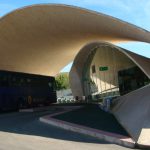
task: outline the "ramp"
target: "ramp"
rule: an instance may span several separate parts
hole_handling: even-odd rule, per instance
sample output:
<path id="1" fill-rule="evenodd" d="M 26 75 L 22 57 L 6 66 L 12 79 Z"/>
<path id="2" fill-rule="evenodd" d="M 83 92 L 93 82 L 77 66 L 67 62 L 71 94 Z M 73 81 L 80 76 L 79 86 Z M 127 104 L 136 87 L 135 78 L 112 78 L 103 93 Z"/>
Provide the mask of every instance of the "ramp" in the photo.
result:
<path id="1" fill-rule="evenodd" d="M 132 92 L 126 95 L 120 97 L 117 104 L 113 107 L 112 111 L 114 115 L 120 123 L 126 130 L 137 143 L 141 145 L 150 146 L 150 85 L 149 85 L 142 88 Z"/>

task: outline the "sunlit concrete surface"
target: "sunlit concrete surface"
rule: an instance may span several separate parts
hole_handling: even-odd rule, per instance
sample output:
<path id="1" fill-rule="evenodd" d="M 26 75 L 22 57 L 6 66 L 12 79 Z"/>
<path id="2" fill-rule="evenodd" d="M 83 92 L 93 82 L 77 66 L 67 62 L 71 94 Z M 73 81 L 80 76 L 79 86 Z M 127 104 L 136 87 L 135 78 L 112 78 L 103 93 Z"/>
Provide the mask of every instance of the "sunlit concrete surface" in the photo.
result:
<path id="1" fill-rule="evenodd" d="M 149 145 L 150 133 L 150 123 L 148 123 L 148 120 L 145 124 L 144 128 L 142 129 L 138 140 L 138 143 L 142 145 Z"/>
<path id="2" fill-rule="evenodd" d="M 82 48 L 76 56 L 73 63 L 69 76 L 70 80 L 71 88 L 74 96 L 80 96 L 78 97 L 86 96 L 91 93 L 86 92 L 84 82 L 84 78 L 89 76 L 90 66 L 93 63 L 98 63 L 104 66 L 109 66 L 109 72 L 105 75 L 105 79 L 101 78 L 96 80 L 101 80 L 106 83 L 110 85 L 111 82 L 112 86 L 113 87 L 117 87 L 117 76 L 118 70 L 128 68 L 134 66 L 138 66 L 145 74 L 149 79 L 150 77 L 150 59 L 139 55 L 121 48 L 110 43 L 104 42 L 93 42 L 88 44 L 83 47 Z M 115 59 L 115 63 L 113 63 L 114 58 Z M 86 75 L 84 72 L 86 69 Z M 104 87 L 106 85 L 102 85 L 104 89 Z M 112 69 L 114 69 L 113 67 L 115 66 L 115 70 Z M 111 73 L 111 78 L 109 77 L 110 75 Z M 109 85 L 108 90 L 110 87 Z M 99 72 L 98 69 L 97 72 Z"/>
<path id="3" fill-rule="evenodd" d="M 43 112 L 37 113 L 33 112 L 35 113 L 23 113 L 1 114 L 0 117 L 0 150 L 84 150 L 82 149 L 91 150 L 129 150 L 129 148 L 127 148 L 101 141 L 95 138 L 71 132 L 47 125 L 43 123 L 39 122 L 38 118 L 41 116 L 52 113 L 53 112 Z"/>
<path id="4" fill-rule="evenodd" d="M 73 60 L 76 55 L 83 46 L 88 43 L 94 41 L 106 41 L 115 43 L 118 42 L 133 41 L 137 41 L 150 42 L 150 33 L 145 30 L 133 25 L 115 18 L 96 12 L 76 7 L 63 5 L 56 5 L 47 4 L 43 5 L 35 5 L 22 8 L 14 11 L 6 15 L 0 19 L 0 69 L 14 71 L 46 75 L 55 75 L 66 65 Z"/>
<path id="5" fill-rule="evenodd" d="M 97 81 L 101 84 L 101 90 L 108 90 L 115 87 L 119 88 L 118 83 L 118 70 L 129 68 L 133 66 L 137 66 L 144 72 L 146 76 L 150 79 L 150 59 L 136 54 L 126 50 L 118 47 L 112 44 L 104 42 L 93 42 L 83 47 L 75 58 L 70 73 L 70 78 L 71 88 L 74 96 L 83 97 L 81 96 L 86 96 L 91 95 L 90 90 L 86 90 L 85 80 L 82 78 L 89 77 L 90 68 L 91 63 L 98 63 L 98 66 L 108 66 L 109 70 L 105 73 L 105 77 L 101 76 L 95 80 L 102 80 L 102 82 Z M 150 104 L 149 103 L 150 95 L 149 90 L 150 92 L 150 85 L 139 89 L 119 97 L 118 103 L 113 109 L 113 113 L 120 123 L 127 131 L 135 141 L 141 144 L 149 145 L 150 141 L 149 134 L 150 123 L 149 114 L 149 109 Z M 107 51 L 107 57 L 105 53 L 103 53 Z M 113 59 L 115 59 L 115 63 L 113 63 Z M 97 68 L 97 72 L 99 72 L 99 68 Z M 95 58 L 94 55 L 98 55 Z M 86 73 L 84 72 L 87 68 Z M 98 52 L 93 52 L 96 50 Z M 115 53 L 115 58 L 113 57 Z M 111 73 L 111 78 L 109 77 Z M 146 132 L 144 132 L 147 131 L 147 135 Z M 114 70 L 115 67 L 115 72 Z"/>
<path id="6" fill-rule="evenodd" d="M 128 95 L 122 96 L 118 99 L 120 99 L 118 103 L 113 109 L 113 113 L 119 121 L 133 138 L 138 144 L 140 144 L 150 146 L 150 117 L 149 119 L 150 111 L 150 89 L 150 85 L 147 86 L 142 88 L 127 94 Z"/>

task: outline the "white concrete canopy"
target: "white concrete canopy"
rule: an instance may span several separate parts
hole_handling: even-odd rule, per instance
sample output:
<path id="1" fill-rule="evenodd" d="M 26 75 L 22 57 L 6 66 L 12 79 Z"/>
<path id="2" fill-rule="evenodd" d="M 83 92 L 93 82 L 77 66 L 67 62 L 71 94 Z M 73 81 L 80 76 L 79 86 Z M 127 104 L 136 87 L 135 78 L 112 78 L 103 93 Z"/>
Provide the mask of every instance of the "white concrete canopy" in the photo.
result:
<path id="1" fill-rule="evenodd" d="M 114 53 L 118 51 L 120 54 L 116 57 L 122 57 L 122 58 L 119 58 L 118 61 L 117 63 L 121 63 L 120 64 L 124 63 L 125 64 L 123 65 L 130 64 L 132 67 L 132 63 L 136 65 L 144 72 L 146 76 L 150 79 L 150 59 L 139 55 L 129 51 L 121 48 L 110 43 L 104 42 L 94 42 L 90 43 L 81 48 L 81 49 L 75 58 L 69 75 L 70 79 L 71 88 L 74 96 L 78 96 L 81 97 L 86 95 L 85 91 L 84 93 L 83 72 L 85 67 L 88 68 L 86 67 L 90 68 L 90 62 L 91 64 L 92 62 L 92 60 L 95 54 L 92 56 L 91 60 L 89 60 L 89 56 L 90 58 L 92 54 L 95 49 L 98 49 L 103 52 L 103 51 L 107 49 L 107 50 L 110 49 L 109 52 L 109 65 L 111 65 L 112 62 L 113 64 L 113 52 Z M 104 54 L 103 56 L 99 56 L 97 60 L 98 61 L 101 61 L 100 57 L 106 57 Z M 86 66 L 87 61 L 90 61 L 89 64 L 89 66 Z M 108 58 L 102 58 L 104 59 L 108 59 Z M 123 60 L 123 58 L 125 60 L 125 63 Z M 110 57 L 112 54 L 112 58 Z M 121 59 L 122 59 L 122 61 L 120 60 L 119 59 Z M 111 78 L 108 79 L 111 80 Z M 106 81 L 109 82 L 111 81 Z M 112 64 L 112 66 L 114 65 Z M 110 68 L 112 68 L 111 66 Z"/>
<path id="2" fill-rule="evenodd" d="M 49 75 L 54 75 L 58 73 L 63 67 L 73 60 L 76 55 L 83 46 L 87 43 L 98 40 L 111 42 L 140 41 L 146 42 L 150 43 L 150 32 L 147 31 L 123 21 L 100 13 L 76 7 L 69 6 L 63 5 L 56 5 L 46 4 L 44 5 L 35 5 L 22 8 L 14 11 L 6 15 L 0 19 L 0 69 L 5 70 L 23 72 L 36 74 Z"/>

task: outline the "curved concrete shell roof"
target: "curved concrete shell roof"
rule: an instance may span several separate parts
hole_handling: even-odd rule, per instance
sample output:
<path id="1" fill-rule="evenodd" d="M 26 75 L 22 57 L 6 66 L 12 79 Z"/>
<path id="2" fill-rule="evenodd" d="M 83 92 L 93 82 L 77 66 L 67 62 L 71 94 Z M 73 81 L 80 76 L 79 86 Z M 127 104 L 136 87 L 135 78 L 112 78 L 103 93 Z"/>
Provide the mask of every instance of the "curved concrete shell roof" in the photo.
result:
<path id="1" fill-rule="evenodd" d="M 85 95 L 84 92 L 84 86 L 82 80 L 83 82 L 83 73 L 85 66 L 87 67 L 86 68 L 91 66 L 87 66 L 86 65 L 86 64 L 89 59 L 90 55 L 92 55 L 93 58 L 95 56 L 91 54 L 95 51 L 95 49 L 100 48 L 105 49 L 103 48 L 108 47 L 115 50 L 119 51 L 129 58 L 130 59 L 144 72 L 146 76 L 150 79 L 150 59 L 139 55 L 121 48 L 110 43 L 104 42 L 94 42 L 86 45 L 82 48 L 76 56 L 74 60 L 74 62 L 71 69 L 69 77 L 70 79 L 71 88 L 74 96 L 81 96 Z M 91 60 L 92 62 L 92 57 Z M 88 64 L 90 65 L 90 63 Z"/>
<path id="2" fill-rule="evenodd" d="M 35 5 L 16 10 L 8 14 L 0 19 L 0 69 L 3 70 L 18 71 L 22 72 L 38 74 L 47 75 L 54 75 L 58 73 L 64 66 L 73 60 L 75 56 L 81 48 L 87 43 L 98 40 L 111 42 L 134 41 L 141 41 L 150 43 L 150 32 L 112 17 L 99 13 L 75 7 L 68 6 L 62 5 Z"/>

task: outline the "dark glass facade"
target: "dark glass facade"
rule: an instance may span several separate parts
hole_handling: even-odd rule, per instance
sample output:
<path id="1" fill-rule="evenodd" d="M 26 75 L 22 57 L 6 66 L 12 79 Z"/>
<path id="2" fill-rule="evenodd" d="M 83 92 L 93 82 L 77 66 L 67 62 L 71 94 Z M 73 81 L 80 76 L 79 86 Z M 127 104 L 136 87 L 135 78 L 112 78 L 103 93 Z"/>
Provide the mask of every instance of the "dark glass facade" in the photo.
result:
<path id="1" fill-rule="evenodd" d="M 140 88 L 144 86 L 149 84 L 150 83 L 150 79 L 143 73 L 139 67 L 136 66 L 134 67 L 123 70 L 120 70 L 118 73 L 118 77 L 119 87 L 120 95 L 123 95 L 135 90 Z"/>
<path id="2" fill-rule="evenodd" d="M 0 110 L 6 110 L 15 109 L 32 107 L 40 105 L 47 105 L 51 103 L 55 103 L 56 101 L 56 96 L 55 79 L 54 77 L 38 75 L 23 73 L 14 72 L 6 71 L 0 71 Z"/>

